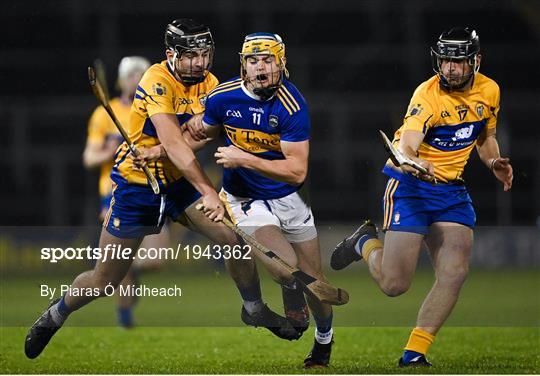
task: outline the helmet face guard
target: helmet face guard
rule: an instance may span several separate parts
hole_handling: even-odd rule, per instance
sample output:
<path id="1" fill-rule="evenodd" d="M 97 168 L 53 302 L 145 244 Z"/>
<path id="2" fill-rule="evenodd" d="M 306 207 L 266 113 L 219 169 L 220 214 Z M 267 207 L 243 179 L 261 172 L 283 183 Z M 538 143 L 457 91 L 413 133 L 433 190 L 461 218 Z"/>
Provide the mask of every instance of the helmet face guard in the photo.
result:
<path id="1" fill-rule="evenodd" d="M 478 71 L 480 66 L 477 57 L 480 51 L 479 38 L 475 31 L 468 28 L 453 28 L 448 31 L 443 32 L 439 38 L 435 46 L 431 48 L 431 61 L 434 72 L 437 73 L 440 79 L 440 85 L 447 90 L 458 90 L 466 86 L 473 78 Z M 442 68 L 443 63 L 456 64 L 467 64 L 470 68 L 470 72 L 459 76 L 446 77 Z M 458 81 L 455 85 L 452 81 Z"/>
<path id="2" fill-rule="evenodd" d="M 240 54 L 241 70 L 240 75 L 245 83 L 250 83 L 253 87 L 253 92 L 263 99 L 267 99 L 274 95 L 281 85 L 283 81 L 284 76 L 288 78 L 289 74 L 285 66 L 285 46 L 280 36 L 276 34 L 268 33 L 254 33 L 246 36 Z M 273 56 L 279 72 L 270 71 L 263 74 L 252 76 L 248 76 L 246 67 L 248 58 L 255 56 Z M 261 82 L 269 79 L 272 81 L 265 87 Z M 273 78 L 278 75 L 277 79 Z"/>
<path id="3" fill-rule="evenodd" d="M 168 61 L 169 66 L 178 80 L 187 85 L 194 85 L 203 81 L 208 74 L 212 66 L 214 53 L 214 42 L 210 30 L 205 26 L 195 21 L 188 19 L 182 19 L 174 21 L 168 25 L 165 34 L 165 46 L 174 54 L 172 59 Z M 202 67 L 195 67 L 193 63 L 193 59 L 208 52 L 207 63 Z M 189 59 L 189 67 L 181 69 L 178 65 L 182 59 Z"/>

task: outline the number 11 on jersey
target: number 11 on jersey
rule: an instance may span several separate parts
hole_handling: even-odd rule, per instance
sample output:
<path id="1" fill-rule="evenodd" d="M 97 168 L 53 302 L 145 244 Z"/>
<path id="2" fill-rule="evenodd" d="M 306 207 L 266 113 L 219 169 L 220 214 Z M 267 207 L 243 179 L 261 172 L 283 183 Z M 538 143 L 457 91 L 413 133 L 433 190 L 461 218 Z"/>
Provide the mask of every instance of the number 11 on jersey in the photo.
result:
<path id="1" fill-rule="evenodd" d="M 259 113 L 253 113 L 253 123 L 257 125 L 260 125 L 261 114 Z"/>

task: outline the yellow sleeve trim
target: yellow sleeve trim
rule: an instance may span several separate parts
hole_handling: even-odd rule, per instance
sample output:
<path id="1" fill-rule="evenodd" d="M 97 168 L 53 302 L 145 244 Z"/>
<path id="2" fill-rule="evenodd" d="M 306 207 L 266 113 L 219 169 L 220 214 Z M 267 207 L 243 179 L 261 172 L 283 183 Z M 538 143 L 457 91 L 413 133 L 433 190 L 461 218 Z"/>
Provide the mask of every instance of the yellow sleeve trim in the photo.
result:
<path id="1" fill-rule="evenodd" d="M 293 109 L 296 108 L 296 112 L 300 110 L 300 107 L 298 103 L 293 96 L 288 90 L 285 86 L 282 85 L 280 89 L 290 101 L 293 105 L 292 104 Z"/>
<path id="2" fill-rule="evenodd" d="M 281 93 L 279 90 L 277 94 L 278 98 L 286 110 L 288 111 L 289 115 L 292 115 L 293 113 L 289 107 L 289 106 L 286 101 L 286 100 Z"/>
<path id="3" fill-rule="evenodd" d="M 208 96 L 208 98 L 210 98 L 217 94 L 223 93 L 228 91 L 235 90 L 241 87 L 241 85 L 240 83 L 236 83 L 235 85 L 224 87 L 226 88 L 217 88 L 211 92 Z"/>

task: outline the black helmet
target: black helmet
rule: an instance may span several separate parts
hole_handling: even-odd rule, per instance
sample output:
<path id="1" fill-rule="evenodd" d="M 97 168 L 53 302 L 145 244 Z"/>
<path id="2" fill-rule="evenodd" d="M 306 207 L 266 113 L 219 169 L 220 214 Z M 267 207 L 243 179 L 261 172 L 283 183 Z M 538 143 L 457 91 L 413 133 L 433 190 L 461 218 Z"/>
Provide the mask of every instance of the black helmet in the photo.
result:
<path id="1" fill-rule="evenodd" d="M 173 21 L 167 25 L 165 33 L 165 44 L 166 48 L 174 52 L 174 56 L 171 68 L 179 80 L 188 85 L 192 85 L 203 81 L 211 68 L 214 50 L 214 42 L 210 30 L 207 26 L 192 19 L 182 18 Z M 209 59 L 202 76 L 194 74 L 190 71 L 188 72 L 177 72 L 176 59 L 181 58 L 184 53 L 191 51 L 204 50 L 209 49 Z"/>
<path id="2" fill-rule="evenodd" d="M 440 82 L 443 87 L 447 89 L 455 89 L 465 86 L 478 70 L 479 68 L 476 57 L 480 51 L 480 43 L 478 35 L 472 28 L 466 27 L 453 27 L 440 35 L 436 44 L 431 49 L 432 68 L 441 78 Z M 465 80 L 459 87 L 451 87 L 446 78 L 442 75 L 441 68 L 441 60 L 460 61 L 466 60 L 472 68 L 469 79 Z"/>

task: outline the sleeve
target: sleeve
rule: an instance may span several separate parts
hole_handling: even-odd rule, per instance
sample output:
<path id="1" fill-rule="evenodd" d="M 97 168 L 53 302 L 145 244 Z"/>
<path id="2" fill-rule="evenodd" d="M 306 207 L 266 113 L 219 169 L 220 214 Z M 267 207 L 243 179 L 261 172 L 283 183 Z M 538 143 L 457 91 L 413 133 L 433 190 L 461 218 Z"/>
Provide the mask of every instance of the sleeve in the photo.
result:
<path id="1" fill-rule="evenodd" d="M 203 118 L 203 122 L 209 125 L 214 126 L 221 125 L 223 121 L 223 117 L 220 110 L 220 105 L 219 96 L 207 96 L 207 99 L 205 105 L 205 110 Z"/>
<path id="2" fill-rule="evenodd" d="M 311 124 L 310 119 L 309 112 L 305 103 L 300 110 L 292 114 L 284 123 L 281 128 L 281 141 L 295 142 L 299 142 L 304 141 L 309 139 L 310 133 Z"/>
<path id="3" fill-rule="evenodd" d="M 500 108 L 500 91 L 499 87 L 496 83 L 494 86 L 494 95 L 492 103 L 490 103 L 490 109 L 489 113 L 490 115 L 488 120 L 487 127 L 488 129 L 492 129 L 494 130 L 496 128 L 497 120 Z"/>
<path id="4" fill-rule="evenodd" d="M 145 107 L 149 117 L 153 115 L 161 113 L 170 114 L 177 114 L 174 108 L 173 93 L 173 87 L 168 79 L 158 74 L 146 74 L 138 84 L 136 92 L 135 99 L 142 101 L 144 106 Z"/>
<path id="5" fill-rule="evenodd" d="M 413 95 L 409 104 L 406 115 L 405 114 L 402 130 L 404 131 L 409 130 L 421 132 L 426 134 L 427 130 L 435 124 L 436 116 L 434 107 L 428 99 L 426 94 L 419 87 Z"/>
<path id="6" fill-rule="evenodd" d="M 105 116 L 107 115 L 104 109 L 99 107 L 94 110 L 91 116 L 88 123 L 87 143 L 92 144 L 103 145 L 106 139 L 107 133 L 107 122 L 110 120 Z"/>

